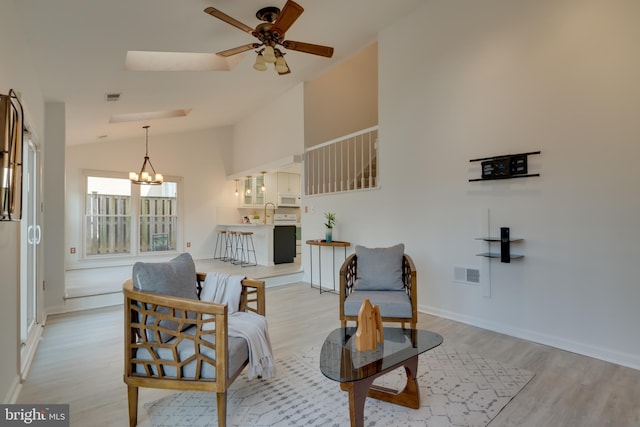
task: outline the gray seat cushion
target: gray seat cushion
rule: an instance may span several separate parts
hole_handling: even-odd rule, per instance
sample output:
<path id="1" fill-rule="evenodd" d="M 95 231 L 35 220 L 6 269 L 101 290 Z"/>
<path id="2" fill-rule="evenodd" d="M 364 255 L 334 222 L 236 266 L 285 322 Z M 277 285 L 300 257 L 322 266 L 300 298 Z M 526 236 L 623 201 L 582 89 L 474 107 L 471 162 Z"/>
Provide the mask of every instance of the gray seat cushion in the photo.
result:
<path id="1" fill-rule="evenodd" d="M 404 283 L 402 279 L 402 273 L 404 250 L 404 244 L 399 244 L 394 246 L 386 248 L 368 248 L 361 246 L 356 246 L 355 251 L 357 259 L 357 265 L 356 280 L 354 285 L 356 290 L 378 291 L 382 290 L 391 291 L 395 291 L 404 289 Z"/>
<path id="2" fill-rule="evenodd" d="M 411 300 L 405 291 L 364 291 L 354 290 L 346 299 L 344 303 L 345 316 L 357 316 L 364 299 L 368 298 L 373 305 L 379 305 L 381 317 L 408 318 L 412 318 L 412 311 Z"/>
<path id="3" fill-rule="evenodd" d="M 234 375 L 248 359 L 249 355 L 247 342 L 244 338 L 238 337 L 228 337 L 229 367 L 229 376 Z M 180 361 L 184 361 L 195 354 L 194 341 L 183 339 L 177 346 Z M 203 363 L 201 367 L 202 372 L 201 378 L 215 380 L 216 378 L 216 372 L 214 366 L 208 363 Z M 186 378 L 194 378 L 197 361 L 193 360 L 184 365 L 182 369 L 182 376 Z M 154 349 L 161 360 L 173 361 L 173 352 L 172 348 L 161 348 L 155 347 Z M 201 346 L 200 350 L 201 354 L 213 360 L 216 359 L 215 351 L 209 347 Z M 136 359 L 145 360 L 153 360 L 148 351 L 143 348 L 137 349 Z M 165 376 L 172 377 L 176 377 L 176 367 L 164 365 L 164 370 Z M 146 371 L 143 364 L 135 364 L 135 372 L 146 376 Z M 205 341 L 215 344 L 215 334 L 203 336 Z M 183 332 L 194 336 L 196 326 L 192 326 Z M 155 365 L 151 365 L 151 369 L 154 375 L 158 374 Z M 174 338 L 166 343 L 171 344 L 177 338 Z"/>

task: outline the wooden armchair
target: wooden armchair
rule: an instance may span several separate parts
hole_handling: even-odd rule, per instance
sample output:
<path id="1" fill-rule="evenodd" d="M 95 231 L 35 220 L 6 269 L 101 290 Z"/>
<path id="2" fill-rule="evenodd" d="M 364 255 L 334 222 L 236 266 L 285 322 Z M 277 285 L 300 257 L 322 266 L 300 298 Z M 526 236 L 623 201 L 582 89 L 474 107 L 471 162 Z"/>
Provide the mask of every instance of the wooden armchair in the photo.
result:
<path id="1" fill-rule="evenodd" d="M 409 255 L 405 254 L 402 257 L 401 277 L 404 288 L 400 290 L 360 290 L 356 284 L 358 276 L 358 256 L 354 253 L 347 258 L 340 269 L 340 282 L 339 313 L 342 327 L 346 327 L 348 321 L 357 321 L 358 312 L 365 298 L 368 298 L 373 305 L 377 304 L 380 308 L 382 322 L 401 322 L 403 328 L 407 321 L 411 328 L 415 328 L 417 323 L 417 273 L 413 262 Z"/>
<path id="2" fill-rule="evenodd" d="M 137 426 L 138 387 L 217 392 L 218 426 L 226 426 L 227 389 L 242 371 L 249 361 L 247 344 L 243 338 L 228 337 L 227 306 L 191 299 L 138 290 L 134 288 L 132 278 L 124 282 L 125 367 L 124 380 L 128 388 L 129 421 L 131 427 Z M 240 306 L 240 311 L 251 311 L 265 315 L 265 289 L 263 281 L 243 279 Z M 196 285 L 199 298 L 205 275 L 198 272 Z"/>

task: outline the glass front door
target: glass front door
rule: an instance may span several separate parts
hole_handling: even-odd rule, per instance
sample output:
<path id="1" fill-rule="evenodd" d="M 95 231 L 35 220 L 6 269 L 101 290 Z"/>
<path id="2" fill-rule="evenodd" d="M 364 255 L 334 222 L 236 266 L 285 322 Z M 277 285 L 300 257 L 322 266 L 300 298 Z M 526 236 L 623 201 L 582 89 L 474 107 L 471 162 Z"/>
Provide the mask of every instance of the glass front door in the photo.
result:
<path id="1" fill-rule="evenodd" d="M 23 371 L 32 351 L 35 347 L 34 334 L 38 319 L 38 287 L 39 265 L 38 249 L 41 238 L 41 229 L 39 224 L 40 214 L 40 166 L 39 153 L 36 145 L 25 134 L 25 145 L 23 157 L 23 217 L 21 223 L 21 249 L 22 253 L 21 262 L 20 297 L 20 328 L 22 371 Z"/>

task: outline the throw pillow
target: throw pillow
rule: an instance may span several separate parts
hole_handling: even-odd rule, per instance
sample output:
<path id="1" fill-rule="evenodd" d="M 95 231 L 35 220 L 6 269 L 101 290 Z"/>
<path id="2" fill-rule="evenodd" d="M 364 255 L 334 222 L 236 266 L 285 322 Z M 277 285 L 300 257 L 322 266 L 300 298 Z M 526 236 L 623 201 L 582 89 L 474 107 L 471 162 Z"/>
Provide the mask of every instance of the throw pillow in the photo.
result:
<path id="1" fill-rule="evenodd" d="M 134 264 L 132 274 L 134 287 L 140 290 L 185 298 L 198 299 L 196 285 L 197 279 L 194 262 L 190 254 L 185 253 L 167 262 L 153 263 L 138 262 Z M 178 322 L 171 320 L 162 320 L 158 323 L 161 327 L 175 330 L 179 326 Z M 160 338 L 162 342 L 166 342 L 174 336 L 160 331 Z M 146 325 L 155 323 L 155 316 L 148 316 Z M 170 310 L 161 306 L 157 311 L 168 314 Z M 187 318 L 195 318 L 195 313 L 187 312 Z M 147 337 L 151 342 L 156 340 L 150 332 Z M 175 316 L 181 316 L 179 310 Z M 183 328 L 190 327 L 186 323 Z"/>
<path id="2" fill-rule="evenodd" d="M 357 275 L 355 285 L 355 290 L 375 291 L 384 290 L 395 291 L 404 289 L 404 284 L 402 278 L 402 272 L 404 249 L 404 244 L 399 244 L 394 246 L 386 248 L 368 248 L 361 246 L 356 246 L 355 251 L 357 259 Z"/>
<path id="3" fill-rule="evenodd" d="M 184 253 L 167 262 L 154 263 L 138 262 L 133 265 L 133 283 L 135 288 L 146 291 L 187 298 L 197 299 L 196 281 L 197 281 L 194 261 L 189 253 Z"/>

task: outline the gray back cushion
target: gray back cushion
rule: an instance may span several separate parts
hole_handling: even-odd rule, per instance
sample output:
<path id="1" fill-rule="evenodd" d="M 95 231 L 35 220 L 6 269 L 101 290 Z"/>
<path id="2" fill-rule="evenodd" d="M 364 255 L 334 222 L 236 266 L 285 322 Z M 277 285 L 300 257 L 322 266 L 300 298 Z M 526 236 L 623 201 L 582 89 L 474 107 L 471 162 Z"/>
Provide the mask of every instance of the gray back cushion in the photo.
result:
<path id="1" fill-rule="evenodd" d="M 185 253 L 167 262 L 154 263 L 138 262 L 134 264 L 132 274 L 133 284 L 136 289 L 167 295 L 198 300 L 196 284 L 197 280 L 194 261 L 189 253 Z M 178 322 L 167 320 L 161 320 L 160 326 L 175 330 L 178 326 Z M 160 333 L 161 341 L 165 342 L 174 336 L 164 333 Z M 155 321 L 155 317 L 149 316 L 146 323 L 151 324 Z M 188 313 L 188 317 L 195 318 L 195 313 Z M 168 313 L 168 309 L 160 308 L 159 311 Z M 155 341 L 154 337 L 148 335 L 149 341 Z"/>
<path id="2" fill-rule="evenodd" d="M 404 284 L 402 278 L 402 273 L 404 250 L 404 244 L 398 244 L 394 246 L 386 248 L 368 248 L 361 246 L 356 246 L 355 251 L 357 259 L 357 275 L 355 285 L 355 289 L 361 291 L 400 290 L 404 290 Z"/>
<path id="3" fill-rule="evenodd" d="M 168 295 L 194 299 L 198 299 L 196 285 L 197 280 L 194 261 L 189 253 L 184 253 L 167 262 L 154 263 L 138 262 L 133 265 L 133 284 L 136 289 Z"/>

